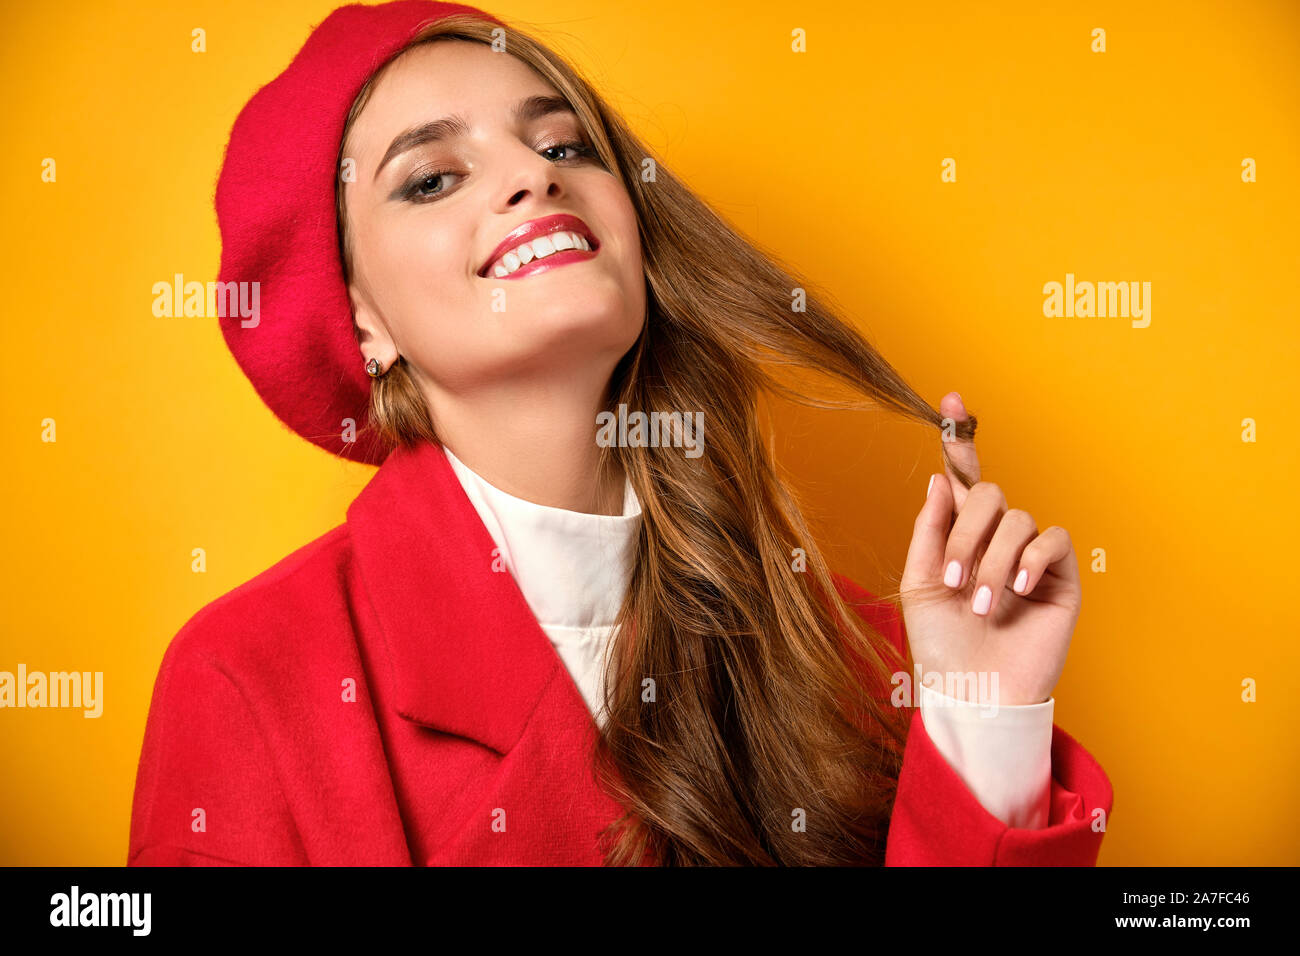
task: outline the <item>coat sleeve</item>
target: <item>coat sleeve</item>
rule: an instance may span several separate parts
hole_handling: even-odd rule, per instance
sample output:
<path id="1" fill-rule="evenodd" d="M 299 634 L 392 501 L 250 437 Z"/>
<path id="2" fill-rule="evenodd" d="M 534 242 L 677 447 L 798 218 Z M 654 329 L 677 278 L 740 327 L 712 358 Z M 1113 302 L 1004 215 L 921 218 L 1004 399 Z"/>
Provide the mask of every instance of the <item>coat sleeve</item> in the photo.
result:
<path id="1" fill-rule="evenodd" d="M 919 709 L 911 717 L 886 846 L 886 866 L 933 865 L 1002 866 L 1027 865 L 1095 866 L 1113 800 L 1112 784 L 1099 764 L 1073 737 L 1054 724 L 1052 729 L 1050 810 L 1047 825 L 1039 830 L 1008 827 L 985 809 L 938 750 L 927 733 Z M 859 585 L 837 575 L 840 590 L 861 616 L 887 637 L 901 655 L 907 642 L 905 624 L 894 606 L 878 600 Z"/>
<path id="2" fill-rule="evenodd" d="M 247 700 L 214 651 L 209 618 L 202 611 L 178 633 L 164 655 L 154 687 L 135 784 L 127 863 L 132 866 L 249 865 L 295 865 L 307 863 L 271 757 Z"/>

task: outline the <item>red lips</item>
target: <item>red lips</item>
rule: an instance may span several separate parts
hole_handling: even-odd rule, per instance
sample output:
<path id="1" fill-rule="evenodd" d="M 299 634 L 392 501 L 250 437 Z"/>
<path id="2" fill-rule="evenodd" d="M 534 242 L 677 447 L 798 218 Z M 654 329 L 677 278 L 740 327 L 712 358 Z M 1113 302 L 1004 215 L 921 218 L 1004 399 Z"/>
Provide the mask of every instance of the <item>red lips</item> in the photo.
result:
<path id="1" fill-rule="evenodd" d="M 522 243 L 556 232 L 572 232 L 581 235 L 590 243 L 593 252 L 599 248 L 599 242 L 585 223 L 578 217 L 567 214 L 557 214 L 532 220 L 524 223 L 506 235 L 493 251 L 477 272 L 480 277 L 486 277 L 488 269 L 498 258 Z"/>

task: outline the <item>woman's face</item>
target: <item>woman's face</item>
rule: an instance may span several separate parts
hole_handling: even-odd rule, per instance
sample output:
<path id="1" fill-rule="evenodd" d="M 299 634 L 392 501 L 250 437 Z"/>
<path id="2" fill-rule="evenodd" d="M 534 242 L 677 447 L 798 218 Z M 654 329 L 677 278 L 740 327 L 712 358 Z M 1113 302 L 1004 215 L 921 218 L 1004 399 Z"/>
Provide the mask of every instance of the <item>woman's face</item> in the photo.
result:
<path id="1" fill-rule="evenodd" d="M 571 144 L 590 146 L 576 115 L 567 109 L 514 112 L 533 97 L 558 97 L 557 91 L 516 58 L 471 41 L 441 41 L 413 48 L 391 64 L 353 125 L 344 158 L 355 161 L 355 177 L 344 188 L 353 252 L 350 292 L 366 358 L 377 357 L 386 369 L 401 354 L 430 400 L 498 384 L 603 370 L 604 380 L 640 335 L 646 312 L 646 293 L 636 215 L 626 190 L 595 156 L 578 153 Z M 559 214 L 577 217 L 596 239 L 594 253 L 570 252 L 549 266 L 502 278 L 488 265 L 510 233 L 529 222 Z M 407 133 L 451 116 L 463 119 L 465 130 L 408 139 Z"/>

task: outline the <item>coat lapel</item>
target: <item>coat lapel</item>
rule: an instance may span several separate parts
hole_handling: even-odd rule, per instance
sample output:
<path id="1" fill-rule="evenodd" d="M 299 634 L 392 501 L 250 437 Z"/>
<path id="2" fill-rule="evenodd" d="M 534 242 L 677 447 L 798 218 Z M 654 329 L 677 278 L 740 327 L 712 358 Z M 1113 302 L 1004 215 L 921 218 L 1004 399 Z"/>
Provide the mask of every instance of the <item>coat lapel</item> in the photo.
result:
<path id="1" fill-rule="evenodd" d="M 515 745 L 558 668 L 564 667 L 508 570 L 493 571 L 495 544 L 439 446 L 426 442 L 414 448 L 397 447 L 347 510 L 347 520 L 360 573 L 380 624 L 392 668 L 395 705 L 402 716 L 439 731 L 473 739 L 504 755 Z M 583 706 L 587 722 L 596 726 Z"/>

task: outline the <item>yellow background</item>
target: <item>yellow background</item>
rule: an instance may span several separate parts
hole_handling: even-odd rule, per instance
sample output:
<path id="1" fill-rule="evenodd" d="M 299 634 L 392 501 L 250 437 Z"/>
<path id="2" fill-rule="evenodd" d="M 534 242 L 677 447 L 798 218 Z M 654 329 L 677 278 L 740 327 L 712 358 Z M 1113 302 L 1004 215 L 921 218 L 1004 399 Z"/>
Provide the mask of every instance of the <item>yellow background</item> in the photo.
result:
<path id="1" fill-rule="evenodd" d="M 978 417 L 983 476 L 1002 485 L 1010 504 L 1071 532 L 1084 574 L 1085 606 L 1056 695 L 1056 720 L 1102 762 L 1117 791 L 1101 864 L 1300 864 L 1295 522 L 1296 433 L 1290 395 L 1298 354 L 1300 5 L 1291 2 L 1014 5 L 807 3 L 543 2 L 488 5 L 487 9 L 550 40 L 588 74 L 662 159 L 741 229 L 826 289 L 928 401 L 957 388 Z M 4 594 L 0 670 L 103 670 L 106 712 L 95 721 L 74 710 L 0 710 L 0 864 L 119 864 L 125 861 L 131 794 L 152 682 L 167 641 L 195 611 L 338 523 L 373 471 L 337 461 L 286 431 L 262 405 L 226 350 L 215 319 L 153 317 L 153 282 L 216 277 L 220 248 L 211 198 L 228 129 L 248 96 L 282 69 L 333 3 L 9 4 L 0 33 L 0 70 L 9 114 L 0 165 L 4 288 L 11 304 L 3 324 Z M 780 409 L 780 448 L 840 569 L 877 591 L 901 566 L 930 471 L 940 466 L 937 435 L 881 413 Z M 1136 330 L 1124 318 L 1044 318 L 1042 284 L 1070 272 L 1080 279 L 1152 282 L 1152 325 Z M 1242 158 L 1258 161 L 1258 183 L 1241 182 Z M 190 52 L 192 28 L 207 30 L 207 53 Z M 957 183 L 939 181 L 944 157 L 957 160 Z M 43 158 L 57 159 L 57 183 L 40 181 Z M 1107 573 L 1089 571 L 1093 548 L 1106 549 Z M 790 52 L 792 29 L 807 31 L 807 53 Z M 194 547 L 207 549 L 207 573 L 190 570 Z M 57 420 L 57 443 L 41 442 L 42 419 Z M 1242 679 L 1258 682 L 1258 702 L 1241 702 Z M 1241 441 L 1242 419 L 1258 422 L 1258 442 Z M 1090 52 L 1095 27 L 1106 29 L 1107 52 Z"/>

